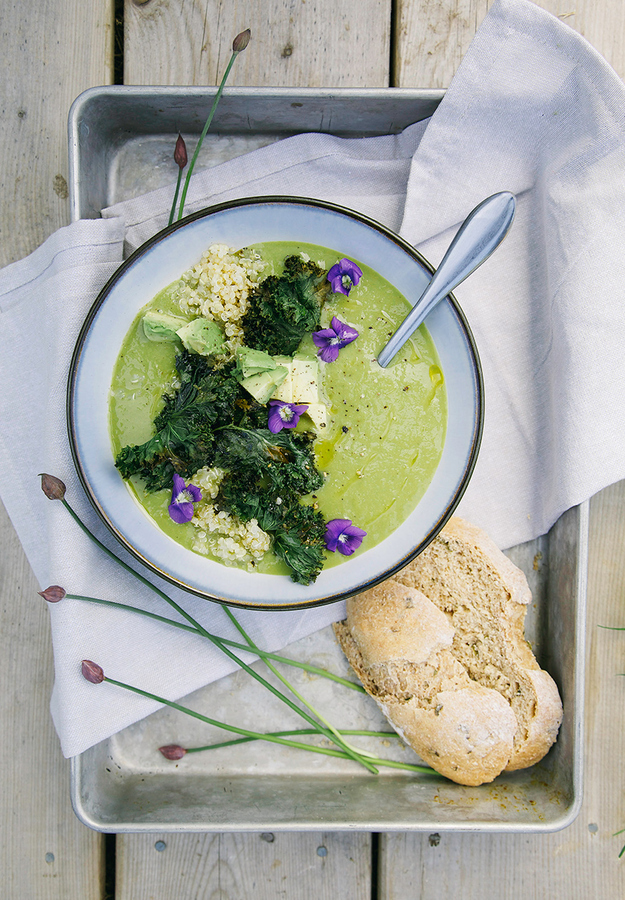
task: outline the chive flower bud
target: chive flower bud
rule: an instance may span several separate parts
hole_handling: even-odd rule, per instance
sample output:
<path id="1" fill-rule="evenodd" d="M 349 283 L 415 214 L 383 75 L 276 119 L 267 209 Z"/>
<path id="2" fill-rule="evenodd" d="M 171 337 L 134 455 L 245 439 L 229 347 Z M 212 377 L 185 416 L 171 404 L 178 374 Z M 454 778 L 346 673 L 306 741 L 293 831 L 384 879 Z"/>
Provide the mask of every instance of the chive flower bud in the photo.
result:
<path id="1" fill-rule="evenodd" d="M 82 676 L 91 683 L 96 684 L 101 683 L 104 679 L 104 673 L 102 668 L 97 664 L 89 660 L 83 660 L 81 666 Z"/>
<path id="2" fill-rule="evenodd" d="M 244 51 L 248 45 L 251 38 L 251 31 L 249 28 L 236 36 L 233 42 L 232 48 L 233 52 L 238 53 Z"/>
<path id="3" fill-rule="evenodd" d="M 41 480 L 42 478 L 41 486 L 44 493 L 50 500 L 61 500 L 64 498 L 66 490 L 66 485 L 58 478 L 49 474 L 41 473 Z"/>
<path id="4" fill-rule="evenodd" d="M 188 159 L 186 145 L 182 136 L 179 132 L 174 151 L 174 160 L 181 170 L 186 167 Z"/>
<path id="5" fill-rule="evenodd" d="M 47 602 L 54 603 L 58 602 L 66 596 L 66 591 L 61 587 L 57 585 L 51 585 L 43 591 L 38 592 L 39 595 L 44 598 Z"/>
<path id="6" fill-rule="evenodd" d="M 179 760 L 186 754 L 187 750 L 178 745 L 173 744 L 160 747 L 159 750 L 164 757 L 169 760 Z"/>

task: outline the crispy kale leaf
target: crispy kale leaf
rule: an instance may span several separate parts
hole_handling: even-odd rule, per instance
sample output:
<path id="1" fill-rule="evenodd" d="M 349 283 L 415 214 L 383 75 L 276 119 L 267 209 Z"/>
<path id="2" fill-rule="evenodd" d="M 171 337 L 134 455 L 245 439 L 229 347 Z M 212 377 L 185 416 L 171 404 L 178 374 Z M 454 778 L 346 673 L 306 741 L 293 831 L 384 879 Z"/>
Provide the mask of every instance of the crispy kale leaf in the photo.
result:
<path id="1" fill-rule="evenodd" d="M 225 429 L 217 436 L 215 452 L 215 464 L 229 471 L 239 482 L 241 486 L 250 486 L 277 496 L 294 493 L 301 496 L 320 488 L 324 480 L 315 466 L 310 434 L 284 431 L 274 434 L 266 428 L 233 427 Z"/>
<path id="2" fill-rule="evenodd" d="M 246 522 L 255 517 L 263 529 L 272 535 L 274 552 L 291 567 L 293 580 L 305 584 L 314 581 L 323 566 L 325 523 L 320 513 L 300 502 L 300 498 L 319 488 L 324 480 L 315 465 L 310 434 L 285 431 L 274 434 L 267 429 L 267 409 L 246 395 L 234 376 L 233 365 L 215 369 L 205 357 L 185 351 L 175 359 L 181 383 L 178 390 L 164 397 L 164 406 L 156 418 L 154 436 L 144 444 L 123 447 L 115 462 L 123 477 L 141 475 L 150 491 L 171 487 L 174 471 L 187 479 L 204 466 L 217 466 L 227 471 L 218 500 L 220 506 Z"/>
<path id="3" fill-rule="evenodd" d="M 240 391 L 237 381 L 232 376 L 231 367 L 222 369 L 213 368 L 205 357 L 184 351 L 176 359 L 176 367 L 180 377 L 180 389 L 164 397 L 164 407 L 154 421 L 155 435 L 143 444 L 124 447 L 117 456 L 116 465 L 125 479 L 137 474 L 145 479 L 148 490 L 156 490 L 171 486 L 174 471 L 187 478 L 201 467 L 212 464 L 215 440 L 214 429 L 228 425 L 242 416 L 236 409 Z"/>
<path id="4" fill-rule="evenodd" d="M 308 584 L 315 581 L 323 566 L 324 560 L 326 524 L 322 514 L 311 506 L 301 503 L 295 498 L 280 499 L 280 504 L 271 494 L 242 489 L 229 479 L 222 483 L 219 499 L 221 506 L 244 521 L 255 518 L 262 529 L 273 537 L 273 552 L 290 567 L 292 580 L 302 584 Z"/>
<path id="5" fill-rule="evenodd" d="M 230 469 L 222 484 L 218 501 L 220 506 L 244 521 L 256 518 L 261 528 L 273 536 L 273 550 L 292 570 L 292 578 L 299 583 L 308 584 L 315 580 L 323 565 L 325 545 L 325 522 L 322 515 L 311 506 L 300 503 L 301 497 L 319 488 L 324 481 L 315 466 L 311 438 L 305 434 L 281 432 L 273 434 L 267 430 L 226 429 L 219 435 L 216 456 L 216 464 Z"/>
<path id="6" fill-rule="evenodd" d="M 323 566 L 325 546 L 324 536 L 327 527 L 321 513 L 310 506 L 299 504 L 285 511 L 285 518 L 281 527 L 274 532 L 274 552 L 293 570 L 292 579 L 304 585 L 315 581 Z"/>
<path id="7" fill-rule="evenodd" d="M 283 355 L 292 356 L 297 350 L 304 335 L 318 329 L 320 325 L 320 311 L 331 290 L 324 270 L 311 261 L 306 261 L 300 256 L 289 256 L 284 263 L 283 275 L 269 275 L 249 295 L 248 310 L 241 323 L 244 333 L 244 342 L 249 347 L 263 350 L 272 355 Z"/>

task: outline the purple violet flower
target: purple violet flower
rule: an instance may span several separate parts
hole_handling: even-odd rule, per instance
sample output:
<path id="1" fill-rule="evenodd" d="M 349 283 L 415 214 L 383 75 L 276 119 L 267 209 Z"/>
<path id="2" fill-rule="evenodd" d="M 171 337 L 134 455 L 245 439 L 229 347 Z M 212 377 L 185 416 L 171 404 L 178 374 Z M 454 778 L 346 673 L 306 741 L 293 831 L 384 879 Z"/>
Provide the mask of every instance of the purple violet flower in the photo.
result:
<path id="1" fill-rule="evenodd" d="M 335 519 L 327 522 L 326 531 L 324 538 L 327 549 L 331 552 L 339 551 L 343 555 L 350 555 L 359 548 L 367 532 L 353 525 L 351 520 L 347 519 Z"/>
<path id="2" fill-rule="evenodd" d="M 360 268 L 353 262 L 346 258 L 342 258 L 338 263 L 331 267 L 328 273 L 327 278 L 331 283 L 333 293 L 342 293 L 348 296 L 352 286 L 356 286 L 359 282 L 363 274 Z"/>
<path id="3" fill-rule="evenodd" d="M 308 409 L 308 405 L 298 405 L 278 400 L 271 400 L 269 403 L 268 429 L 274 434 L 279 432 L 284 428 L 294 428 L 297 424 L 301 415 Z"/>
<path id="4" fill-rule="evenodd" d="M 333 362 L 338 358 L 339 350 L 356 339 L 359 335 L 358 331 L 352 327 L 342 322 L 335 316 L 332 319 L 330 328 L 321 330 L 313 333 L 312 336 L 314 344 L 318 347 L 318 356 L 325 362 Z"/>
<path id="5" fill-rule="evenodd" d="M 200 489 L 196 486 L 192 484 L 186 485 L 183 478 L 174 472 L 173 479 L 172 497 L 168 509 L 169 515 L 174 522 L 178 524 L 184 524 L 192 519 L 194 512 L 194 504 L 202 499 L 202 495 Z"/>

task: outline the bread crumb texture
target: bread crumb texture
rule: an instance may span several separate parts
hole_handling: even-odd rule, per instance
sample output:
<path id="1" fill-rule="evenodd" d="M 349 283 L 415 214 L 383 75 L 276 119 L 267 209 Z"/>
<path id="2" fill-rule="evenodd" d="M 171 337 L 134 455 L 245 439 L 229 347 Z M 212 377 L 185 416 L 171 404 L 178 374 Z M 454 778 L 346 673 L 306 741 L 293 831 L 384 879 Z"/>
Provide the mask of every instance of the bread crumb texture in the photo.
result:
<path id="1" fill-rule="evenodd" d="M 392 579 L 347 601 L 347 619 L 334 627 L 338 641 L 368 693 L 374 698 L 391 724 L 420 757 L 440 773 L 461 784 L 474 785 L 490 782 L 501 773 L 530 766 L 542 759 L 556 739 L 562 716 L 562 705 L 556 684 L 548 673 L 541 669 L 524 637 L 524 618 L 531 595 L 524 573 L 507 558 L 482 530 L 455 516 L 420 555 Z"/>

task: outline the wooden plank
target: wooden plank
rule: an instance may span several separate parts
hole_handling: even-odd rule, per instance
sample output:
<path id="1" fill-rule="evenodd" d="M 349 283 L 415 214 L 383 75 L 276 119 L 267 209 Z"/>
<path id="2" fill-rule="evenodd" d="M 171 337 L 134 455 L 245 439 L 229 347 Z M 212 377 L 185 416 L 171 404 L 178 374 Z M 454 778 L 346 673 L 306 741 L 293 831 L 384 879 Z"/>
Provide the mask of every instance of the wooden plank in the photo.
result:
<path id="1" fill-rule="evenodd" d="M 194 0 L 181 4 L 165 0 L 143 2 L 127 0 L 125 8 L 124 81 L 128 84 L 218 84 L 230 55 L 232 41 L 236 34 L 249 27 L 252 32 L 252 43 L 237 61 L 228 81 L 229 85 L 339 87 L 380 87 L 389 85 L 391 0 L 344 0 L 340 3 L 312 2 L 305 0 L 252 0 L 243 4 L 214 0 Z"/>
<path id="2" fill-rule="evenodd" d="M 53 666 L 47 609 L 36 595 L 38 587 L 4 509 L 0 507 L 0 627 L 3 649 L 0 659 L 0 731 L 4 745 L 0 775 L 0 896 L 9 900 L 97 900 L 102 897 L 102 838 L 81 825 L 72 811 L 69 796 L 69 765 L 62 757 L 49 713 Z M 0 107 L 0 208 L 0 266 L 28 254 L 57 228 L 68 223 L 67 115 L 72 101 L 85 88 L 111 80 L 113 0 L 86 4 L 80 0 L 44 0 L 36 4 L 5 2 L 2 7 L 0 49 L 3 95 Z"/>
<path id="3" fill-rule="evenodd" d="M 370 837 L 349 833 L 285 833 L 253 834 L 210 834 L 190 835 L 168 834 L 118 836 L 116 899 L 148 900 L 153 897 L 163 900 L 177 900 L 181 897 L 205 900 L 212 898 L 253 898 L 257 900 L 275 900 L 278 896 L 294 900 L 370 900 Z"/>
<path id="4" fill-rule="evenodd" d="M 67 120 L 69 109 L 76 96 L 88 87 L 111 82 L 113 49 L 113 0 L 86 3 L 79 0 L 47 0 L 27 5 L 11 0 L 2 4 L 1 31 L 2 103 L 0 107 L 0 192 L 3 214 L 0 218 L 0 266 L 26 256 L 54 231 L 69 222 Z"/>
<path id="5" fill-rule="evenodd" d="M 625 671 L 625 632 L 605 631 L 599 625 L 625 626 L 625 559 L 625 481 L 598 494 L 591 503 L 591 521 L 587 655 L 585 797 L 580 815 L 569 828 L 551 835 L 492 835 L 443 833 L 439 835 L 382 835 L 379 897 L 383 900 L 444 900 L 461 895 L 464 900 L 481 900 L 484 896 L 509 900 L 543 900 L 547 897 L 586 900 L 590 897 L 625 897 L 625 866 L 618 856 L 625 838 L 614 833 L 625 826 L 622 762 L 625 752 L 625 735 L 621 726 L 625 704 L 625 681 L 616 675 Z"/>
<path id="6" fill-rule="evenodd" d="M 0 894 L 4 900 L 99 900 L 102 896 L 103 862 L 101 836 L 85 828 L 74 815 L 69 798 L 69 765 L 62 757 L 49 712 L 49 699 L 54 677 L 48 613 L 44 602 L 37 596 L 38 586 L 4 508 L 0 504 L 0 545 L 2 549 L 2 564 L 0 570 L 0 615 L 3 649 L 0 659 L 0 722 L 3 744 L 0 802 Z"/>
<path id="7" fill-rule="evenodd" d="M 395 85 L 400 87 L 447 88 L 471 41 L 493 0 L 398 0 L 396 13 L 397 37 L 395 44 Z M 625 18 L 620 0 L 541 0 L 537 4 L 558 17 L 585 36 L 613 67 L 621 78 L 625 77 Z"/>

